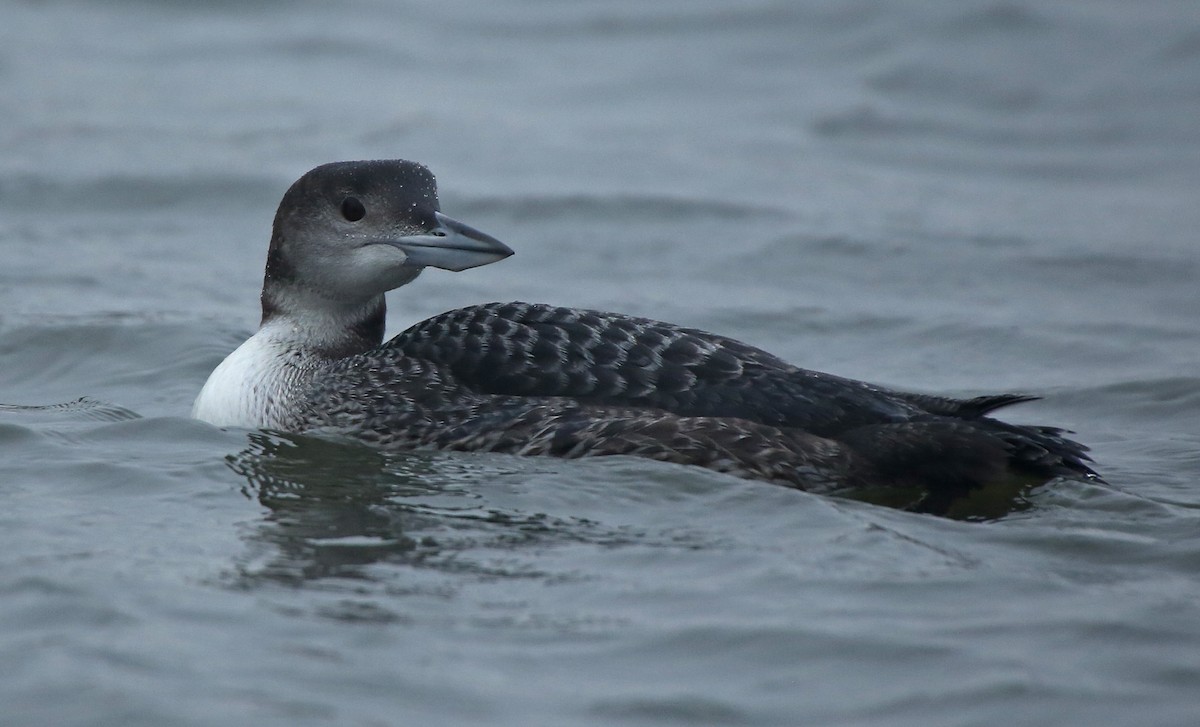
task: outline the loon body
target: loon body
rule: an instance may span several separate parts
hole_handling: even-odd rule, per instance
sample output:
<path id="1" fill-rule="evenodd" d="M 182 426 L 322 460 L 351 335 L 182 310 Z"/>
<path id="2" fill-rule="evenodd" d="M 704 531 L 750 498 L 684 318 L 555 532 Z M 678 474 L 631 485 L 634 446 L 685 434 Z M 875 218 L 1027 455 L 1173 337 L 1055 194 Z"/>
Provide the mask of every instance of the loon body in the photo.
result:
<path id="1" fill-rule="evenodd" d="M 918 486 L 940 501 L 1013 476 L 1042 481 L 1061 474 L 1094 477 L 1085 448 L 1054 428 L 1013 425 L 986 416 L 993 410 L 1033 398 L 1004 394 L 963 400 L 899 392 L 801 368 L 733 339 L 643 318 L 525 303 L 494 303 L 455 310 L 425 320 L 384 344 L 385 292 L 412 281 L 427 266 L 457 271 L 501 260 L 513 252 L 498 240 L 441 214 L 433 176 L 424 166 L 404 160 L 330 163 L 309 171 L 285 193 L 275 219 L 264 279 L 261 329 L 216 368 L 196 400 L 193 416 L 217 425 L 272 428 L 288 431 L 334 430 L 378 446 L 406 449 L 425 448 L 571 457 L 624 454 L 701 466 L 817 492 Z"/>

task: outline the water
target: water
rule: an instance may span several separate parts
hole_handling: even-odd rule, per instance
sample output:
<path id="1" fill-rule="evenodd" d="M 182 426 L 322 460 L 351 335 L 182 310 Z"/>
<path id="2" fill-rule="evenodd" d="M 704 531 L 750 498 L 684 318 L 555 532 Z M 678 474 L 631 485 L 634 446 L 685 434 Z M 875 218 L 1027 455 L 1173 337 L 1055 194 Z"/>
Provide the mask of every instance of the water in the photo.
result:
<path id="1" fill-rule="evenodd" d="M 11 2 L 0 9 L 0 722 L 6 725 L 791 724 L 1193 724 L 1200 709 L 1200 374 L 1200 246 L 1200 25 L 1191 2 L 722 2 L 152 3 Z M 285 187 L 310 166 L 339 158 L 419 159 L 439 174 L 445 211 L 510 243 L 514 259 L 461 274 L 433 272 L 391 298 L 391 330 L 457 305 L 512 298 L 618 310 L 729 333 L 810 367 L 905 388 L 966 395 L 1017 389 L 1046 397 L 1005 414 L 1010 420 L 1065 425 L 1091 446 L 1108 483 L 1055 482 L 1033 491 L 1029 508 L 990 523 L 941 520 L 668 465 L 620 459 L 568 462 L 488 456 L 384 454 L 342 442 L 220 430 L 186 419 L 192 398 L 217 362 L 252 331 L 270 218 Z"/>

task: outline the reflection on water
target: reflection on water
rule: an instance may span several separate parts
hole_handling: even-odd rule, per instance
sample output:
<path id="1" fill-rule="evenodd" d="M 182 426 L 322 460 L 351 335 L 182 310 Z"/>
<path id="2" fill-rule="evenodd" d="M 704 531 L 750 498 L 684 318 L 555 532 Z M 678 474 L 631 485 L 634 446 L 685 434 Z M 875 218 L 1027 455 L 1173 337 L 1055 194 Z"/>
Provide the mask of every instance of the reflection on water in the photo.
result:
<path id="1" fill-rule="evenodd" d="M 239 573 L 241 586 L 263 578 L 294 585 L 325 578 L 371 579 L 365 568 L 380 561 L 460 573 L 527 577 L 540 574 L 491 564 L 468 553 L 509 551 L 526 545 L 570 541 L 615 542 L 615 533 L 603 533 L 596 523 L 579 518 L 559 519 L 540 513 L 530 514 L 494 506 L 477 492 L 486 489 L 487 480 L 504 472 L 468 458 L 421 452 L 387 453 L 353 442 L 286 433 L 253 432 L 247 449 L 227 457 L 228 467 L 246 479 L 243 494 L 267 507 L 268 513 L 251 538 L 275 551 L 266 564 Z"/>
<path id="2" fill-rule="evenodd" d="M 1028 496 L 1034 488 L 1044 483 L 1042 479 L 1014 475 L 964 493 L 934 493 L 925 488 L 917 487 L 893 487 L 863 488 L 837 493 L 843 497 L 878 505 L 965 521 L 991 521 L 1029 509 L 1032 504 Z"/>
<path id="3" fill-rule="evenodd" d="M 511 547 L 523 542 L 562 540 L 612 543 L 625 541 L 630 533 L 606 531 L 597 523 L 581 518 L 559 518 L 494 505 L 485 498 L 490 479 L 510 473 L 487 465 L 499 457 L 427 452 L 386 452 L 347 440 L 274 432 L 253 432 L 247 449 L 227 457 L 228 467 L 247 480 L 241 492 L 270 510 L 261 535 L 280 549 L 283 560 L 269 571 L 280 580 L 359 575 L 355 568 L 385 559 L 462 570 L 463 562 L 446 563 L 447 553 L 487 541 Z M 1043 482 L 1016 477 L 943 502 L 923 489 L 881 488 L 841 492 L 840 497 L 961 520 L 990 521 L 1030 508 L 1029 492 Z"/>
<path id="4" fill-rule="evenodd" d="M 412 493 L 412 478 L 401 472 L 390 474 L 383 456 L 366 448 L 317 439 L 265 433 L 252 433 L 249 448 L 226 459 L 230 468 L 247 479 L 242 492 L 270 510 L 255 536 L 274 545 L 280 551 L 277 560 L 259 575 L 282 581 L 307 580 L 332 576 L 355 577 L 359 567 L 396 554 L 412 553 L 419 543 L 406 533 L 411 527 L 388 499 Z"/>

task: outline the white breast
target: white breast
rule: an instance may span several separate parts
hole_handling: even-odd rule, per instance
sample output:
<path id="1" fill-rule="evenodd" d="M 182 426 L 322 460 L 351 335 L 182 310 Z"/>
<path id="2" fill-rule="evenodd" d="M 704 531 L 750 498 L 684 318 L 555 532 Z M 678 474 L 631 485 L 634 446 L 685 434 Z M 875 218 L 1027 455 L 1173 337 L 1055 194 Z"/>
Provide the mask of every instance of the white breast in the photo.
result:
<path id="1" fill-rule="evenodd" d="M 195 401 L 192 412 L 192 417 L 220 426 L 232 426 L 250 428 L 287 428 L 296 410 L 296 398 L 314 369 L 315 362 L 301 353 L 286 336 L 282 336 L 270 326 L 266 326 L 236 349 L 213 371 Z"/>

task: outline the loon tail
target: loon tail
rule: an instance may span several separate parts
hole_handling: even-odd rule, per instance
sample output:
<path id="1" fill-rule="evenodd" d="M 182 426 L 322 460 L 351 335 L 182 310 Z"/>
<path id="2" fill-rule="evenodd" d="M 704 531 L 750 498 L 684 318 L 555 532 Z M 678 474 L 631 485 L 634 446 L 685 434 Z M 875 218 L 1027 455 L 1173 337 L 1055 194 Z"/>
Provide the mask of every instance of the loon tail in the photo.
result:
<path id="1" fill-rule="evenodd" d="M 1093 481 L 1102 481 L 1092 467 L 1087 447 L 1064 436 L 1064 430 L 1055 427 L 1016 425 L 985 417 L 973 419 L 933 416 L 926 419 L 866 426 L 838 436 L 851 451 L 853 464 L 848 479 L 851 490 L 899 493 L 919 493 L 907 508 L 941 515 L 975 493 L 1000 489 L 1016 495 L 1025 489 L 1058 476 L 1079 477 Z M 998 405 L 1000 397 L 988 397 L 977 405 L 985 407 L 1017 403 L 1014 399 Z"/>
<path id="2" fill-rule="evenodd" d="M 921 394 L 899 393 L 902 398 L 932 414 L 969 419 L 979 418 L 1005 407 L 1021 403 L 1039 400 L 1039 396 L 1011 393 L 980 396 L 968 399 L 959 399 Z"/>

